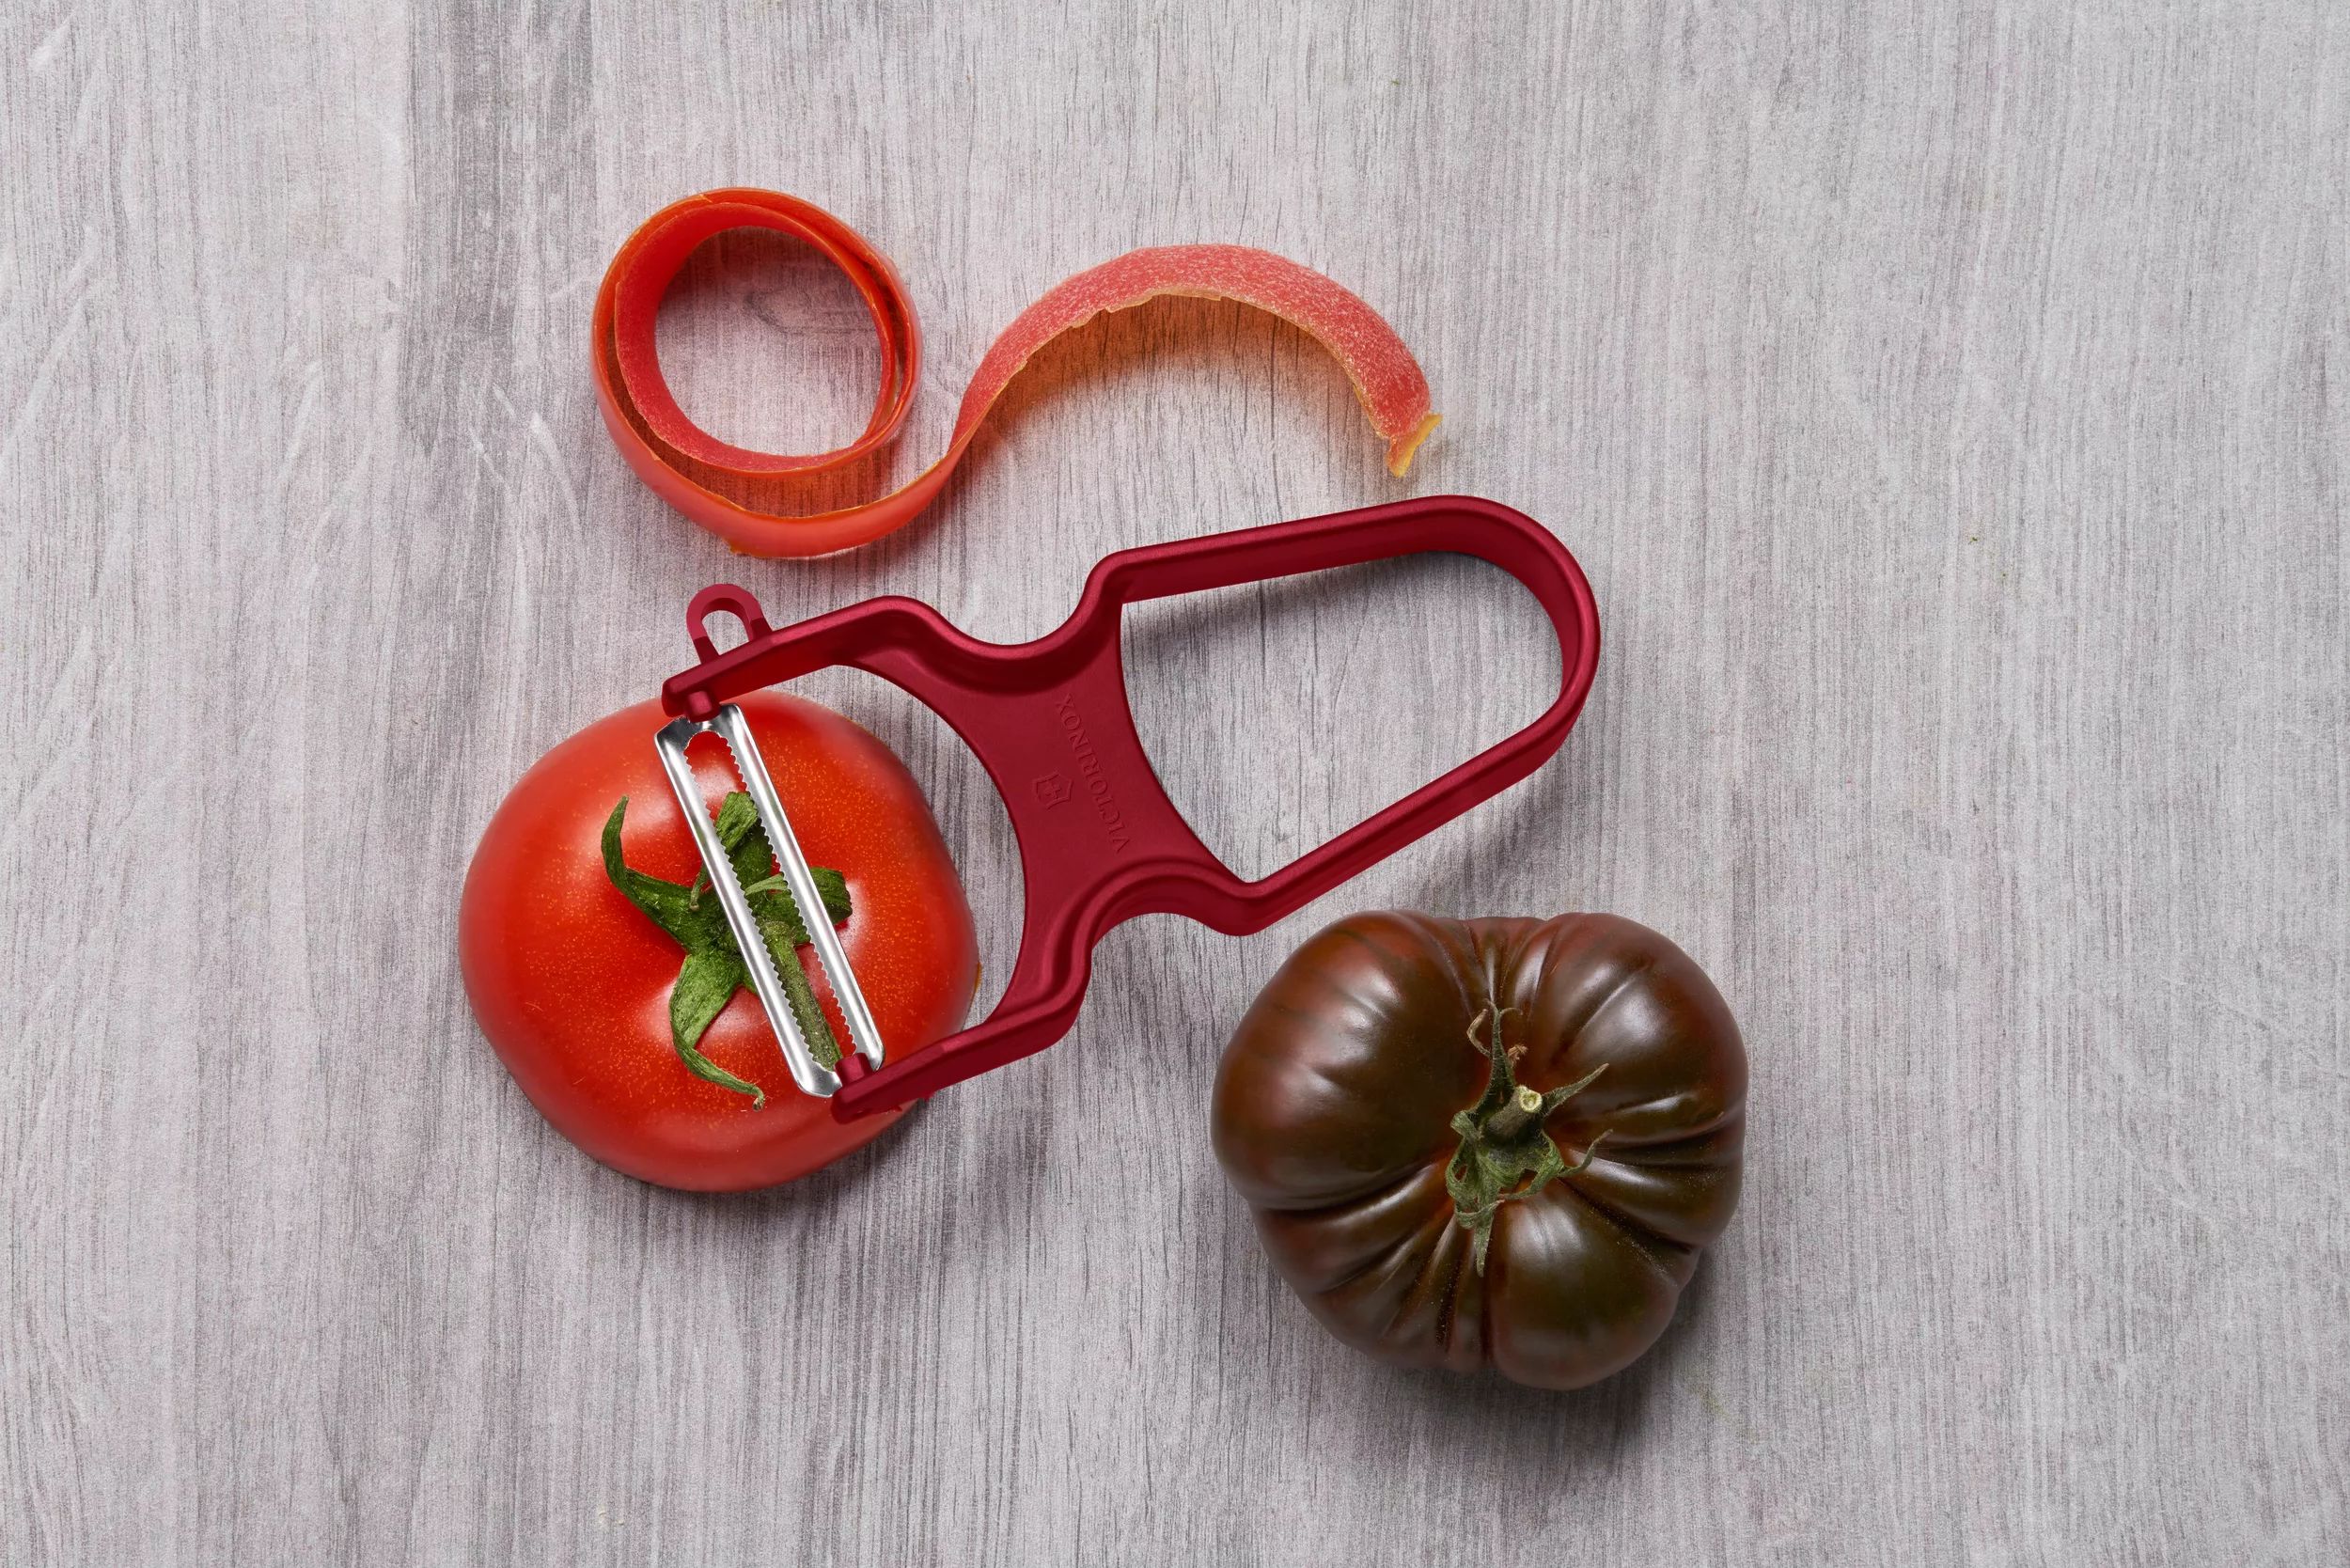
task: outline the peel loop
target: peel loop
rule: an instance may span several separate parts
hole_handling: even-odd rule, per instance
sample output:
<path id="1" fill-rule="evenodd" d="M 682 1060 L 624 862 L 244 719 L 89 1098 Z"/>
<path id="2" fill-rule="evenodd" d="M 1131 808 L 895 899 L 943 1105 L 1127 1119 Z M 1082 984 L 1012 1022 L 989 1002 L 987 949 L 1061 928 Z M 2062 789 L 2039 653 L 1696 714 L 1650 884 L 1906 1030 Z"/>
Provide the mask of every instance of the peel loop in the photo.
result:
<path id="1" fill-rule="evenodd" d="M 746 555 L 804 557 L 851 548 L 902 527 L 932 501 L 964 454 L 991 406 L 1034 354 L 1057 337 L 1098 316 L 1169 294 L 1231 300 L 1272 313 L 1308 332 L 1340 362 L 1373 429 L 1387 442 L 1386 466 L 1400 478 L 1437 420 L 1421 368 L 1391 327 L 1359 297 L 1326 276 L 1272 253 L 1237 245 L 1196 244 L 1137 249 L 1067 278 L 1022 312 L 991 345 L 965 392 L 947 451 L 907 485 L 870 502 L 808 516 L 765 511 L 734 499 L 718 487 L 730 480 L 817 476 L 869 457 L 894 438 L 910 409 L 920 368 L 920 333 L 904 285 L 885 258 L 847 225 L 811 204 L 779 193 L 733 187 L 685 198 L 655 213 L 619 247 L 599 289 L 592 321 L 593 370 L 598 401 L 607 428 L 630 466 L 668 503 Z M 796 236 L 820 249 L 855 286 L 872 316 L 881 349 L 882 381 L 866 430 L 846 447 L 810 455 L 772 454 L 723 442 L 696 425 L 679 405 L 659 368 L 653 330 L 662 298 L 693 249 L 722 231 L 740 227 L 767 228 Z"/>

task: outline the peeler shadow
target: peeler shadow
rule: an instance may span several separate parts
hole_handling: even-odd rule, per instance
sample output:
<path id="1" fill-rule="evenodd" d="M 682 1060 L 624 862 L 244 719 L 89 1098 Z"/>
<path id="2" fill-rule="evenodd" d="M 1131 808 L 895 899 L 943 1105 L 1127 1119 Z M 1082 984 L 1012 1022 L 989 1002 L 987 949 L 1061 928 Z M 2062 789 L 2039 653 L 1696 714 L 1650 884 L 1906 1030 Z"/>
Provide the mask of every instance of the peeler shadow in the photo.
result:
<path id="1" fill-rule="evenodd" d="M 1588 905 L 1582 892 L 1565 881 L 1529 885 L 1529 867 L 1537 880 L 1548 869 L 1590 864 L 1596 859 L 1599 836 L 1598 813 L 1587 776 L 1563 756 L 1442 831 L 1450 836 L 1445 855 L 1430 860 L 1396 902 L 1402 907 L 1460 917 L 1519 914 L 1545 917 Z M 1530 854 L 1528 846 L 1546 842 L 1547 853 Z M 1571 732 L 1565 747 L 1572 753 L 1575 732 Z"/>

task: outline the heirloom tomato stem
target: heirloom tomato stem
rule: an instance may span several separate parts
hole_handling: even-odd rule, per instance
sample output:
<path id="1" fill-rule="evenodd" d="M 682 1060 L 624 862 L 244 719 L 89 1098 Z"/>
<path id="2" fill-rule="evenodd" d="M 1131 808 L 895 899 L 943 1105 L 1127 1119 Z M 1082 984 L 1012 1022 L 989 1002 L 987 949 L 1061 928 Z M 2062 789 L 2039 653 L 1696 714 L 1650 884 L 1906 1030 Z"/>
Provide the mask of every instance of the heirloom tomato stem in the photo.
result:
<path id="1" fill-rule="evenodd" d="M 1466 1031 L 1471 1045 L 1489 1057 L 1491 1064 L 1486 1089 L 1475 1104 L 1454 1116 L 1451 1125 L 1462 1140 L 1447 1169 L 1447 1185 L 1455 1206 L 1455 1221 L 1471 1233 L 1474 1265 L 1482 1274 L 1495 1216 L 1502 1204 L 1531 1197 L 1553 1180 L 1584 1171 L 1608 1134 L 1605 1129 L 1590 1142 L 1580 1160 L 1570 1166 L 1545 1129 L 1546 1119 L 1567 1100 L 1587 1088 L 1606 1070 L 1604 1062 L 1573 1083 L 1546 1092 L 1515 1082 L 1514 1067 L 1525 1047 L 1504 1047 L 1499 1020 L 1513 1009 L 1480 1011 Z M 1492 1019 L 1490 1045 L 1478 1042 L 1478 1027 Z"/>

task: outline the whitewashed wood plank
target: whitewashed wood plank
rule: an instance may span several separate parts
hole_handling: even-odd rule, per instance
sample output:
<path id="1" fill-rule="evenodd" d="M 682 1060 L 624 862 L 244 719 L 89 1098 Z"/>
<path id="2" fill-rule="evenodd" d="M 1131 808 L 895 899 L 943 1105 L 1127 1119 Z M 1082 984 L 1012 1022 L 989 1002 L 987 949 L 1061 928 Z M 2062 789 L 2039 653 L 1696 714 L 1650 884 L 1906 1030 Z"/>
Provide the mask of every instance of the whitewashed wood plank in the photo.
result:
<path id="1" fill-rule="evenodd" d="M 0 1394 L 7 1562 L 2007 1562 L 2331 1561 L 2350 1541 L 2342 1186 L 2349 1164 L 2350 615 L 2345 614 L 2350 23 L 2334 4 L 1384 5 L 998 8 L 963 17 L 860 3 L 155 8 L 37 0 L 0 19 L 0 620 L 8 713 Z M 1163 918 L 1115 934 L 1076 1034 L 1047 1056 L 943 1096 L 885 1144 L 789 1191 L 731 1201 L 655 1192 L 592 1167 L 540 1124 L 472 1029 L 447 934 L 466 854 L 507 783 L 543 748 L 671 670 L 683 599 L 721 576 L 753 585 L 777 619 L 900 590 L 1004 639 L 1057 624 L 1093 558 L 1128 544 L 1443 489 L 1495 495 L 1550 522 L 1591 572 L 1607 642 L 1587 718 L 1545 774 L 1263 936 L 1234 942 Z M 1613 1383 L 1571 1398 L 1385 1372 L 1324 1338 L 1270 1276 L 1206 1149 L 1203 1097 L 1222 1033 L 1289 946 L 1324 917 L 1378 902 L 1475 912 L 1612 908 L 1669 932 L 1710 967 L 1743 1017 L 1755 1062 L 1747 1205 L 1658 1351 Z M 1133 245 L 1206 238 L 1265 245 L 1327 269 L 1386 312 L 1425 360 L 1447 422 L 1406 485 L 1386 478 L 1342 378 L 1303 336 L 1232 306 L 1173 301 L 1102 323 L 1039 360 L 929 519 L 838 562 L 744 562 L 663 509 L 608 448 L 585 378 L 585 317 L 604 259 L 635 222 L 678 194 L 734 181 L 795 191 L 863 227 L 908 274 L 931 351 L 900 471 L 929 460 L 987 338 L 1053 280 Z M 1434 562 L 1148 613 L 1129 631 L 1138 715 L 1181 800 L 1242 865 L 1276 865 L 1527 716 L 1556 675 L 1528 607 L 1483 570 Z M 726 435 L 805 445 L 855 426 L 874 372 L 849 295 L 787 245 L 731 243 L 692 272 L 663 340 L 690 407 Z M 813 687 L 881 731 L 929 781 L 1004 972 L 1017 881 L 1000 807 L 952 737 L 870 682 Z"/>

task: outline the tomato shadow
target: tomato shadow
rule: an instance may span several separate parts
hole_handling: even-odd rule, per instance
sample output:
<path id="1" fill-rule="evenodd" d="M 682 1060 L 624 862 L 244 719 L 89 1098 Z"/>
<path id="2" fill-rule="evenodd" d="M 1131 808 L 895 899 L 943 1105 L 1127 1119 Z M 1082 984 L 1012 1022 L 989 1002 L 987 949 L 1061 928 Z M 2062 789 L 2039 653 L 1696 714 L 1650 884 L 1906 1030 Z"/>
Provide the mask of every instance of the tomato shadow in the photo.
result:
<path id="1" fill-rule="evenodd" d="M 771 1232 L 778 1221 L 793 1216 L 825 1217 L 853 1212 L 859 1194 L 877 1184 L 894 1184 L 902 1189 L 917 1153 L 921 1123 L 932 1114 L 927 1104 L 916 1104 L 906 1115 L 873 1140 L 822 1168 L 776 1186 L 742 1192 L 697 1192 L 646 1184 L 655 1207 L 668 1206 L 697 1214 L 703 1222 Z"/>
<path id="2" fill-rule="evenodd" d="M 1018 1221 L 1018 1204 L 977 1200 L 973 1195 L 1027 1192 L 1036 1185 L 1058 1118 L 1051 1097 L 1023 1101 L 1013 1117 L 983 1096 L 949 1093 L 918 1103 L 874 1141 L 815 1171 L 777 1186 L 744 1192 L 694 1192 L 643 1185 L 649 1207 L 716 1251 L 768 1269 L 812 1247 L 882 1257 L 926 1253 L 948 1258 L 966 1247 L 986 1252 Z"/>
<path id="3" fill-rule="evenodd" d="M 1675 1399 L 1691 1400 L 1750 1437 L 1697 1378 L 1694 1362 L 1713 1291 L 1714 1260 L 1704 1260 L 1681 1299 L 1673 1320 L 1656 1343 L 1628 1369 L 1582 1389 L 1546 1390 L 1516 1384 L 1493 1372 L 1471 1374 L 1388 1367 L 1329 1338 L 1292 1298 L 1291 1331 L 1317 1341 L 1306 1357 L 1312 1374 L 1303 1379 L 1267 1379 L 1267 1387 L 1298 1388 L 1326 1403 L 1333 1382 L 1352 1385 L 1351 1399 L 1383 1410 L 1386 1436 L 1376 1449 L 1366 1443 L 1359 1460 L 1374 1467 L 1393 1467 L 1399 1446 L 1408 1454 L 1474 1453 L 1480 1456 L 1480 1491 L 1541 1500 L 1543 1513 L 1559 1501 L 1610 1497 L 1643 1461 L 1659 1415 Z M 1395 1444 L 1398 1430 L 1409 1433 L 1408 1444 Z M 1397 1485 L 1408 1485 L 1411 1476 L 1397 1474 Z M 1307 1417 L 1302 1396 L 1295 1419 Z"/>
<path id="4" fill-rule="evenodd" d="M 1546 1473 L 1555 1474 L 1559 1445 L 1597 1454 L 1636 1446 L 1660 1403 L 1680 1392 L 1682 1348 L 1704 1319 L 1713 1291 L 1714 1260 L 1701 1260 L 1663 1335 L 1637 1361 L 1622 1372 L 1582 1389 L 1559 1391 L 1529 1388 L 1491 1372 L 1470 1377 L 1447 1372 L 1398 1370 L 1393 1373 L 1400 1396 L 1409 1400 L 1436 1424 L 1436 1440 L 1470 1438 L 1480 1431 L 1499 1438 L 1501 1449 L 1539 1451 Z"/>

